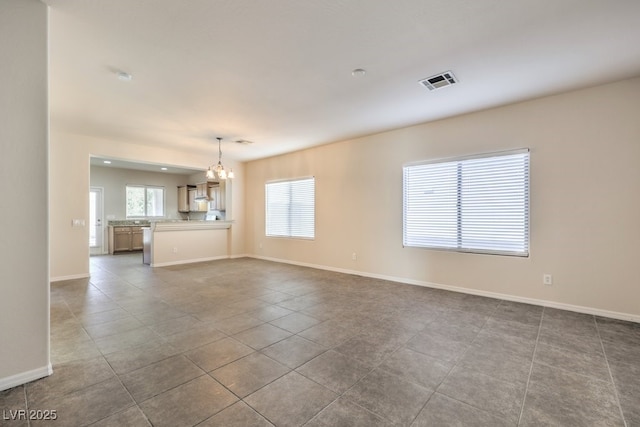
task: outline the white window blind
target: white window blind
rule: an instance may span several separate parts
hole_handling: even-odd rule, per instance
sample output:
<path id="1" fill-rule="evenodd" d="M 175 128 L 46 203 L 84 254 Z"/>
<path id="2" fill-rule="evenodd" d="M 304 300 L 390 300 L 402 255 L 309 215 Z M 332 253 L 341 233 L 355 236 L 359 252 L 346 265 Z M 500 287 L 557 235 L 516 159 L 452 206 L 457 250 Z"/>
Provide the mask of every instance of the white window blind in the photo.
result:
<path id="1" fill-rule="evenodd" d="M 403 246 L 420 247 L 495 254 L 528 256 L 529 234 L 529 150 L 410 165 L 403 167 Z"/>
<path id="2" fill-rule="evenodd" d="M 305 178 L 302 179 L 272 182 L 266 184 L 266 236 L 288 237 L 314 239 L 315 235 L 315 178 Z"/>

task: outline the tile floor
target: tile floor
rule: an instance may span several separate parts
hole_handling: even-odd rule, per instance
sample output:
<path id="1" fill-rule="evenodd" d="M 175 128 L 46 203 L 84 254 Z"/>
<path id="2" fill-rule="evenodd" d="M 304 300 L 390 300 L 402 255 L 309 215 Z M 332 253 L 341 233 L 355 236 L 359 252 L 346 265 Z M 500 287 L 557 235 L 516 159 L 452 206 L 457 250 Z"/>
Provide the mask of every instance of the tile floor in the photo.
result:
<path id="1" fill-rule="evenodd" d="M 54 375 L 1 393 L 0 406 L 4 410 L 57 410 L 58 420 L 50 424 L 64 426 L 368 426 L 625 426 L 640 426 L 640 325 L 540 307 L 250 259 L 227 260 L 167 268 L 152 269 L 142 264 L 140 254 L 91 258 L 91 278 L 51 284 L 51 340 Z M 18 426 L 28 423 L 1 419 L 1 425 Z"/>

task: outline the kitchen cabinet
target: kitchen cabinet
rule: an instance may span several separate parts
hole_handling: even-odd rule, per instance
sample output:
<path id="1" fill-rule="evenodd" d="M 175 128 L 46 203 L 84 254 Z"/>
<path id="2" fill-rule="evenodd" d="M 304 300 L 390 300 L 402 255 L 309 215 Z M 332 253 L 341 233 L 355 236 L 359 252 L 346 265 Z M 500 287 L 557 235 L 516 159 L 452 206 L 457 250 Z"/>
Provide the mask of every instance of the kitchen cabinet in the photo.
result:
<path id="1" fill-rule="evenodd" d="M 130 251 L 131 245 L 131 234 L 130 227 L 113 227 L 113 252 Z"/>
<path id="2" fill-rule="evenodd" d="M 109 234 L 109 253 L 112 254 L 118 252 L 126 252 L 142 250 L 143 246 L 143 242 L 142 227 L 138 226 L 111 226 Z"/>
<path id="3" fill-rule="evenodd" d="M 207 212 L 206 191 L 205 194 L 205 199 L 198 195 L 202 193 L 202 188 L 198 189 L 199 183 L 198 186 L 194 185 L 188 185 L 178 186 L 178 210 L 180 213 L 199 212 Z"/>
<path id="4" fill-rule="evenodd" d="M 225 211 L 225 199 L 224 184 L 215 184 L 209 188 L 209 209 L 214 210 Z"/>
<path id="5" fill-rule="evenodd" d="M 219 191 L 219 187 L 217 186 L 213 186 L 208 188 L 209 198 L 209 210 L 218 210 L 217 205 L 218 207 Z"/>
<path id="6" fill-rule="evenodd" d="M 195 198 L 198 199 L 206 200 L 208 197 L 208 182 L 202 182 L 204 183 L 200 183 L 196 184 L 196 191 Z"/>
<path id="7" fill-rule="evenodd" d="M 131 251 L 135 251 L 142 250 L 143 248 L 143 234 L 142 227 L 130 227 L 131 229 Z"/>
<path id="8" fill-rule="evenodd" d="M 197 190 L 195 188 L 189 189 L 188 194 L 189 212 L 207 212 L 207 203 L 205 199 L 197 200 Z"/>
<path id="9" fill-rule="evenodd" d="M 195 188 L 193 189 L 189 189 L 188 194 L 189 211 L 196 211 L 198 206 L 197 207 L 197 203 L 195 199 L 196 195 L 196 190 Z"/>
<path id="10" fill-rule="evenodd" d="M 182 213 L 188 213 L 190 210 L 189 191 L 191 187 L 195 192 L 195 187 L 191 186 L 183 185 L 178 187 L 178 211 Z"/>

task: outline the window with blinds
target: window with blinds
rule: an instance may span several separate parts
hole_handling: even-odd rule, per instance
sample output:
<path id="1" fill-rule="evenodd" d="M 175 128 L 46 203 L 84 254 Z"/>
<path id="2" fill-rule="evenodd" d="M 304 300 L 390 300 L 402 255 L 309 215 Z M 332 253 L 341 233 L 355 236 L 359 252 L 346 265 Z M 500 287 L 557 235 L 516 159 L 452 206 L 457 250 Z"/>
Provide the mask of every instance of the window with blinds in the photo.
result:
<path id="1" fill-rule="evenodd" d="M 407 165 L 403 169 L 403 246 L 453 250 L 467 252 L 523 256 L 528 256 L 529 246 L 529 150 L 520 150 L 503 153 L 477 156 Z"/>
<path id="2" fill-rule="evenodd" d="M 265 184 L 266 200 L 266 235 L 274 237 L 288 237 L 308 239 L 314 239 L 315 235 L 315 178 L 310 178 L 271 182 Z"/>

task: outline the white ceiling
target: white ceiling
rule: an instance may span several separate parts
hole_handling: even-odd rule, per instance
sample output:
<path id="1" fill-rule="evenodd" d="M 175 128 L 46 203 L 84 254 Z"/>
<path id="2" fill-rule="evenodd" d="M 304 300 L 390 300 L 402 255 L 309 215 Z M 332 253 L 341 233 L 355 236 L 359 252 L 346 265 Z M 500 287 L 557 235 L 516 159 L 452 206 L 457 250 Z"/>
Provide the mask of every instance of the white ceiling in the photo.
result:
<path id="1" fill-rule="evenodd" d="M 52 129 L 150 145 L 217 154 L 215 136 L 223 137 L 223 156 L 244 161 L 410 125 L 577 88 L 640 75 L 640 0 L 305 0 L 44 0 L 50 7 L 50 96 Z M 461 83 L 432 92 L 418 84 L 418 80 L 451 69 Z M 131 82 L 121 82 L 115 75 L 120 70 L 134 75 Z M 367 69 L 367 76 L 356 78 L 350 74 L 355 67 Z M 238 138 L 255 142 L 249 145 L 233 144 Z"/>
<path id="2" fill-rule="evenodd" d="M 107 157 L 92 156 L 90 159 L 90 165 L 93 166 L 103 167 L 119 169 L 129 169 L 150 172 L 162 173 L 169 174 L 190 175 L 200 172 L 204 172 L 203 170 L 190 168 L 178 167 L 172 165 L 141 162 L 135 162 Z"/>

